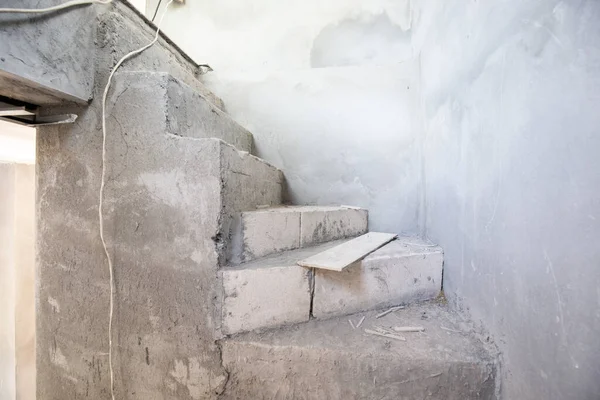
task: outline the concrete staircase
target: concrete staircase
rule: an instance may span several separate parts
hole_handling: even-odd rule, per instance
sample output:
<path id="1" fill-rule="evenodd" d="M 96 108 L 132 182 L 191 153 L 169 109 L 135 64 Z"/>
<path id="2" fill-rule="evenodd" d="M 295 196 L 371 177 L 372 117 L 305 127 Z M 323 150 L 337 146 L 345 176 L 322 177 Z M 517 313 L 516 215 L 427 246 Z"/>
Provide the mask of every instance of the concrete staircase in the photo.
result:
<path id="1" fill-rule="evenodd" d="M 367 210 L 345 206 L 283 206 L 284 177 L 281 171 L 253 154 L 252 134 L 229 117 L 222 102 L 198 81 L 198 66 L 162 35 L 154 46 L 123 64 L 114 77 L 106 102 L 106 157 L 102 159 L 101 99 L 109 72 L 122 55 L 151 41 L 156 29 L 125 2 L 113 2 L 107 7 L 85 7 L 43 19 L 45 36 L 41 39 L 39 21 L 33 19 L 0 27 L 0 36 L 39 39 L 33 53 L 30 46 L 16 46 L 2 67 L 11 74 L 0 92 L 9 97 L 48 107 L 44 112 L 78 114 L 76 123 L 37 128 L 37 229 L 36 380 L 38 400 L 109 399 L 113 376 L 116 399 L 495 399 L 497 372 L 494 354 L 450 308 L 435 301 L 441 290 L 443 250 L 414 238 L 399 238 L 338 273 L 301 267 L 296 262 L 369 231 Z M 97 209 L 102 166 L 106 168 L 103 204 L 104 233 L 114 272 L 114 297 L 110 289 L 106 255 L 100 243 Z M 115 299 L 112 331 L 114 375 L 109 374 L 107 329 L 109 297 Z M 403 334 L 406 340 L 368 333 L 408 325 L 424 327 L 424 331 Z M 408 306 L 378 318 L 379 311 L 398 305 Z M 63 58 L 65 37 L 75 43 Z"/>
<path id="2" fill-rule="evenodd" d="M 142 92 L 148 79 L 158 80 L 166 101 L 157 112 L 166 115 L 167 125 L 159 128 L 178 136 L 193 136 L 195 141 L 216 141 L 214 171 L 220 180 L 219 232 L 214 238 L 219 261 L 214 318 L 214 334 L 221 350 L 222 364 L 228 374 L 227 383 L 220 393 L 220 399 L 314 399 L 337 398 L 360 399 L 496 399 L 497 364 L 492 348 L 478 340 L 467 323 L 439 300 L 442 287 L 443 252 L 441 248 L 414 237 L 400 237 L 340 272 L 300 267 L 297 262 L 368 232 L 368 211 L 350 206 L 292 206 L 282 204 L 283 173 L 250 153 L 252 149 L 250 134 L 186 85 L 167 75 L 147 73 L 137 79 Z M 406 341 L 366 333 L 365 328 L 374 330 L 399 326 L 423 326 L 424 331 L 404 334 Z M 207 109 L 214 118 L 207 126 L 185 123 L 197 108 Z M 122 96 L 137 96 L 128 77 Z M 378 312 L 399 305 L 404 306 L 380 318 Z M 185 97 L 185 101 L 172 102 L 172 97 Z M 217 140 L 210 136 L 225 131 Z"/>
<path id="3" fill-rule="evenodd" d="M 283 204 L 284 178 L 281 171 L 253 154 L 252 134 L 227 116 L 219 99 L 198 89 L 189 71 L 154 47 L 115 75 L 107 103 L 108 124 L 104 223 L 117 281 L 114 329 L 117 398 L 139 399 L 161 398 L 186 399 L 495 399 L 496 365 L 494 357 L 452 310 L 434 301 L 442 290 L 443 251 L 438 247 L 412 237 L 396 239 L 340 272 L 300 267 L 297 262 L 368 231 L 368 210 L 349 206 L 291 206 Z M 46 302 L 40 302 L 38 325 L 38 387 L 43 399 L 105 398 L 109 383 L 106 365 L 97 355 L 106 348 L 106 321 L 88 315 L 104 315 L 108 297 L 105 255 L 98 245 L 96 208 L 99 171 L 99 104 L 95 99 L 87 109 L 80 109 L 77 125 L 40 129 L 38 149 L 41 234 L 37 249 L 42 271 L 39 298 L 60 302 L 65 310 L 59 318 Z M 421 325 L 425 331 L 404 334 L 406 341 L 370 334 L 364 330 L 395 326 Z M 105 14 L 101 20 L 122 37 L 140 35 L 119 15 Z M 102 61 L 114 56 L 108 35 L 100 35 Z M 398 305 L 408 306 L 377 319 L 379 311 Z M 95 82 L 95 93 L 101 93 L 105 77 L 99 74 Z M 81 335 L 81 320 L 86 320 L 85 335 Z M 171 73 L 147 72 L 160 67 Z M 55 251 L 74 247 L 85 251 Z M 56 238 L 50 232 L 69 232 Z M 79 266 L 67 272 L 63 265 Z M 57 182 L 70 190 L 57 190 Z M 76 229 L 80 226 L 90 227 L 82 233 Z"/>
<path id="4" fill-rule="evenodd" d="M 360 399 L 495 399 L 496 364 L 488 348 L 472 335 L 456 313 L 436 301 L 442 290 L 443 251 L 439 247 L 413 237 L 398 238 L 340 272 L 300 267 L 298 261 L 368 232 L 368 211 L 350 206 L 292 206 L 282 204 L 283 173 L 252 154 L 252 135 L 190 87 L 168 75 L 144 72 L 120 74 L 115 81 L 114 95 L 121 103 L 148 96 L 148 82 L 159 88 L 160 100 L 151 114 L 158 115 L 156 130 L 174 137 L 190 137 L 206 159 L 211 159 L 207 172 L 218 179 L 219 218 L 218 233 L 212 237 L 218 257 L 217 299 L 214 303 L 214 336 L 221 350 L 222 363 L 229 376 L 220 397 L 228 399 L 314 399 L 337 398 Z M 404 334 L 406 341 L 364 333 L 366 329 L 391 328 L 395 325 L 424 327 L 426 331 Z M 377 319 L 378 311 L 401 305 L 408 306 Z M 199 120 L 192 115 L 198 113 L 209 118 Z"/>

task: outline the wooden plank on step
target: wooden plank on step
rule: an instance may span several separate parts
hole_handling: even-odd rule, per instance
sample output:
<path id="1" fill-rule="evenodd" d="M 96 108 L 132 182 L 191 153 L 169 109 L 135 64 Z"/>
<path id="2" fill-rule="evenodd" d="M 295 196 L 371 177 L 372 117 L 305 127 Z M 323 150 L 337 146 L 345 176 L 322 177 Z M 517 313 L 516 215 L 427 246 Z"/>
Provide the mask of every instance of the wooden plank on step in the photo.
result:
<path id="1" fill-rule="evenodd" d="M 339 245 L 300 261 L 298 261 L 298 265 L 305 267 L 324 269 L 336 271 L 341 271 L 348 266 L 364 257 L 388 243 L 398 236 L 394 234 L 375 232 L 368 233 L 343 243 Z"/>

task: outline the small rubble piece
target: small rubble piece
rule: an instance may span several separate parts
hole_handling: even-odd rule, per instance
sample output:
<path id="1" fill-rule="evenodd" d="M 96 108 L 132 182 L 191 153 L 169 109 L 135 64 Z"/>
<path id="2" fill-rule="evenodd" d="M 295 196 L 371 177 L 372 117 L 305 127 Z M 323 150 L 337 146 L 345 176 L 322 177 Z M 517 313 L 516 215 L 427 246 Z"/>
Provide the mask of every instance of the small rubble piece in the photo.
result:
<path id="1" fill-rule="evenodd" d="M 448 328 L 444 326 L 440 326 L 441 329 L 449 332 L 458 333 L 463 333 L 460 331 Z"/>
<path id="2" fill-rule="evenodd" d="M 389 313 L 402 309 L 406 308 L 403 306 L 395 306 L 397 307 L 393 307 L 375 316 L 377 317 L 374 318 L 380 318 L 384 316 L 389 314 Z"/>
<path id="3" fill-rule="evenodd" d="M 364 315 L 356 326 L 356 328 L 360 328 L 360 327 L 364 321 L 365 320 L 365 316 Z"/>
<path id="4" fill-rule="evenodd" d="M 391 329 L 395 332 L 422 332 L 426 329 L 424 327 L 420 326 L 404 326 L 406 327 L 400 326 L 396 326 Z"/>
<path id="5" fill-rule="evenodd" d="M 352 329 L 356 329 L 356 328 L 353 322 L 349 319 L 348 321 L 352 328 Z"/>
<path id="6" fill-rule="evenodd" d="M 371 330 L 369 329 L 364 329 L 365 333 L 378 336 L 394 339 L 402 341 L 406 341 L 406 338 L 403 337 L 399 335 L 397 335 L 393 333 L 389 333 Z"/>

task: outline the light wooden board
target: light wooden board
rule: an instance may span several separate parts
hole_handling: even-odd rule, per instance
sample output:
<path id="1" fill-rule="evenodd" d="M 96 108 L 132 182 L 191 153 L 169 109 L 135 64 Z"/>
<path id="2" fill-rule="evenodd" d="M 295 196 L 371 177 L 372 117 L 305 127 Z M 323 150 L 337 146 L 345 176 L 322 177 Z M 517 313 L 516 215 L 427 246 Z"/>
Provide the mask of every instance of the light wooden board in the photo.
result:
<path id="1" fill-rule="evenodd" d="M 372 232 L 363 235 L 305 259 L 297 262 L 299 266 L 317 268 L 337 271 L 341 271 L 351 264 L 361 259 L 396 238 L 396 234 Z"/>

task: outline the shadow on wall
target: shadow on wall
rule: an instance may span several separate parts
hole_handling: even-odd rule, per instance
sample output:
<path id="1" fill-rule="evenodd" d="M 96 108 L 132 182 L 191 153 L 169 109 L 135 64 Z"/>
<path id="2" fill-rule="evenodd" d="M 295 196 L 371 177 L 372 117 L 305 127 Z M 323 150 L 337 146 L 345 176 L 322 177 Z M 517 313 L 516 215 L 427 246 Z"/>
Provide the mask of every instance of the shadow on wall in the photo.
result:
<path id="1" fill-rule="evenodd" d="M 365 14 L 356 18 L 346 19 L 338 23 L 328 25 L 318 34 L 313 43 L 310 56 L 310 65 L 314 68 L 372 64 L 377 65 L 398 62 L 398 56 L 411 53 L 411 30 L 404 31 L 400 26 L 393 23 L 386 12 L 377 15 Z"/>

